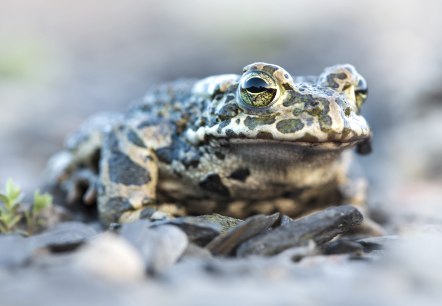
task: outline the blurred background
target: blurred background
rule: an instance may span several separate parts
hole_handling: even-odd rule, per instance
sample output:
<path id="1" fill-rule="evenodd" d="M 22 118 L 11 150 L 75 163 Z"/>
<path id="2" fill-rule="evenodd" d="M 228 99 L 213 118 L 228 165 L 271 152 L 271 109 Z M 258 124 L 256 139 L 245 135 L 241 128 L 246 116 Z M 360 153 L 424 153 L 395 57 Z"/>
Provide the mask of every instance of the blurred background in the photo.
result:
<path id="1" fill-rule="evenodd" d="M 75 130 L 85 118 L 99 111 L 125 109 L 130 102 L 144 94 L 153 85 L 176 78 L 197 77 L 225 73 L 240 73 L 243 66 L 255 61 L 264 61 L 281 65 L 294 75 L 319 74 L 324 67 L 340 63 L 351 63 L 366 77 L 370 90 L 370 97 L 363 110 L 374 131 L 374 154 L 358 158 L 370 181 L 370 201 L 373 206 L 390 213 L 390 218 L 416 222 L 442 222 L 442 31 L 442 1 L 409 1 L 399 0 L 383 1 L 321 0 L 275 1 L 241 0 L 205 1 L 201 0 L 173 1 L 133 0 L 127 1 L 105 0 L 86 1 L 48 0 L 1 0 L 0 5 L 0 185 L 9 177 L 29 191 L 40 184 L 42 171 L 49 156 L 62 147 L 64 137 Z"/>

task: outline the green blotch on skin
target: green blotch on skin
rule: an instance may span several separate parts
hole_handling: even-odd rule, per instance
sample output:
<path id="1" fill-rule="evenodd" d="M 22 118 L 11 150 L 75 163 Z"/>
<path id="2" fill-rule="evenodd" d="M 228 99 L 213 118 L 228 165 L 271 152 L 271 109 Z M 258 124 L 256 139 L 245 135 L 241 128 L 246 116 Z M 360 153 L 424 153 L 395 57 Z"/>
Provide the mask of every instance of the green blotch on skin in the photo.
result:
<path id="1" fill-rule="evenodd" d="M 310 95 L 303 94 L 295 91 L 289 91 L 288 93 L 287 91 L 287 96 L 283 102 L 283 106 L 287 107 L 292 106 L 299 103 L 305 103 L 314 98 Z"/>
<path id="2" fill-rule="evenodd" d="M 344 128 L 342 134 L 342 138 L 344 139 L 348 137 L 348 135 L 352 133 L 352 130 L 348 128 Z"/>
<path id="3" fill-rule="evenodd" d="M 323 98 L 317 98 L 315 101 L 318 105 L 314 107 L 308 107 L 313 104 L 312 103 L 308 104 L 305 105 L 305 112 L 316 119 L 319 123 L 320 127 L 322 131 L 327 132 L 327 131 L 332 124 L 332 118 L 328 115 L 330 111 L 329 101 Z"/>
<path id="4" fill-rule="evenodd" d="M 273 124 L 275 121 L 275 116 L 269 116 L 253 117 L 247 116 L 245 120 L 244 119 L 244 124 L 251 130 L 255 129 L 257 126 Z"/>
<path id="5" fill-rule="evenodd" d="M 292 133 L 293 133 L 300 130 L 304 127 L 304 124 L 298 119 L 286 119 L 279 121 L 276 125 L 276 127 L 278 131 L 285 134 Z"/>
<path id="6" fill-rule="evenodd" d="M 307 111 L 310 115 L 317 117 L 321 116 L 323 112 L 320 107 L 316 107 Z"/>

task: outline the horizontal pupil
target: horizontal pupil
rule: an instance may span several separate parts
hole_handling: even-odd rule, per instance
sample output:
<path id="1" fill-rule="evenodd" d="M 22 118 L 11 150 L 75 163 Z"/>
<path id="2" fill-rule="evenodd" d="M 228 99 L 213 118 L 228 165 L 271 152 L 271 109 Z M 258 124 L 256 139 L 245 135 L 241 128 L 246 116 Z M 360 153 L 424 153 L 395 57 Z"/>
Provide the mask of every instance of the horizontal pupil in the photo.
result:
<path id="1" fill-rule="evenodd" d="M 256 78 L 251 78 L 244 83 L 243 88 L 252 93 L 258 93 L 266 91 L 269 87 L 269 84 L 262 79 L 260 78 L 258 78 L 254 77 Z"/>

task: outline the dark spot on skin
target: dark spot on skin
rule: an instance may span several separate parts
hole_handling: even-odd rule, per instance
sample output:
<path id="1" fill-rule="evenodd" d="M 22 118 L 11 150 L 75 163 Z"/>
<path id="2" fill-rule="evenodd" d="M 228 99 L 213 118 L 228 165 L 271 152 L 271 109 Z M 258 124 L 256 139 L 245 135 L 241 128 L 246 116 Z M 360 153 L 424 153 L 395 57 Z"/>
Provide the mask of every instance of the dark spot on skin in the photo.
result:
<path id="1" fill-rule="evenodd" d="M 127 211 L 133 210 L 133 207 L 130 202 L 126 198 L 122 197 L 114 197 L 110 199 L 109 199 L 106 204 L 106 208 L 108 209 L 107 213 L 111 215 L 112 221 L 116 222 L 121 215 L 123 213 Z"/>
<path id="2" fill-rule="evenodd" d="M 335 99 L 336 104 L 342 108 L 345 103 L 344 102 L 342 98 L 340 97 L 339 97 Z"/>
<path id="3" fill-rule="evenodd" d="M 286 119 L 279 121 L 276 125 L 276 129 L 280 132 L 285 134 L 292 133 L 293 133 L 300 130 L 304 127 L 304 124 L 298 119 Z"/>
<path id="4" fill-rule="evenodd" d="M 237 105 L 232 103 L 230 104 L 226 104 L 215 114 L 223 120 L 231 118 L 237 115 L 239 111 L 239 109 Z"/>
<path id="5" fill-rule="evenodd" d="M 274 72 L 280 69 L 279 68 L 279 67 L 272 65 L 265 65 L 262 69 L 262 71 L 264 71 L 270 74 L 271 75 L 273 75 Z"/>
<path id="6" fill-rule="evenodd" d="M 178 161 L 182 163 L 186 167 L 197 167 L 201 158 L 201 152 L 193 147 L 189 144 L 181 139 L 177 136 L 172 136 L 172 142 L 170 146 L 157 149 L 155 152 L 159 160 L 164 163 L 170 164 L 174 161 Z"/>
<path id="7" fill-rule="evenodd" d="M 110 151 L 119 151 L 119 144 L 118 139 L 115 133 L 113 132 L 112 132 L 107 135 L 106 140 L 107 147 L 108 147 Z"/>
<path id="8" fill-rule="evenodd" d="M 129 130 L 127 133 L 127 138 L 130 142 L 139 147 L 146 148 L 146 147 L 143 141 L 133 130 Z"/>
<path id="9" fill-rule="evenodd" d="M 244 124 L 251 130 L 255 129 L 257 126 L 273 124 L 275 121 L 275 116 L 269 116 L 253 117 L 247 116 L 245 120 L 244 119 Z"/>
<path id="10" fill-rule="evenodd" d="M 322 117 L 321 117 L 319 122 L 320 124 L 321 130 L 325 131 L 330 128 L 330 127 L 332 124 L 332 120 L 330 116 L 326 115 Z"/>
<path id="11" fill-rule="evenodd" d="M 224 121 L 223 121 L 219 124 L 217 129 L 217 133 L 220 134 L 224 128 L 230 124 L 231 120 L 232 119 L 228 119 Z"/>
<path id="12" fill-rule="evenodd" d="M 331 74 L 327 75 L 327 83 L 329 87 L 337 89 L 338 87 L 339 89 L 339 83 L 337 83 L 335 79 L 338 79 L 343 80 L 347 78 L 347 75 L 344 73 L 340 73 L 336 74 Z"/>
<path id="13" fill-rule="evenodd" d="M 233 138 L 237 136 L 237 134 L 231 129 L 227 129 L 225 132 L 226 136 L 229 137 Z"/>
<path id="14" fill-rule="evenodd" d="M 293 110 L 293 115 L 296 116 L 300 116 L 298 115 L 302 114 L 303 110 L 304 109 L 296 108 Z"/>
<path id="15" fill-rule="evenodd" d="M 147 155 L 144 157 L 144 161 L 153 161 L 154 159 L 151 155 Z"/>
<path id="16" fill-rule="evenodd" d="M 317 107 L 319 104 L 319 102 L 315 100 L 311 101 L 309 101 L 307 102 L 309 107 Z"/>
<path id="17" fill-rule="evenodd" d="M 229 177 L 235 180 L 242 181 L 240 182 L 245 182 L 247 178 L 250 174 L 250 170 L 246 168 L 240 168 L 231 173 Z"/>
<path id="18" fill-rule="evenodd" d="M 322 131 L 327 131 L 332 123 L 332 119 L 328 114 L 330 110 L 330 105 L 329 107 L 330 102 L 325 98 L 319 97 L 309 97 L 304 106 L 304 112 L 315 118 L 315 120 L 319 122 L 320 127 Z"/>
<path id="19" fill-rule="evenodd" d="M 173 149 L 170 147 L 166 147 L 158 149 L 155 152 L 157 156 L 160 161 L 167 164 L 171 164 L 173 160 Z"/>
<path id="20" fill-rule="evenodd" d="M 289 75 L 288 74 L 284 74 L 284 76 L 287 80 L 289 77 Z"/>
<path id="21" fill-rule="evenodd" d="M 345 73 L 338 73 L 340 74 L 335 74 L 335 77 L 339 79 L 343 80 L 347 78 L 347 74 Z"/>
<path id="22" fill-rule="evenodd" d="M 222 153 L 218 151 L 215 151 L 214 153 L 217 158 L 221 160 L 224 160 L 225 159 L 225 155 Z"/>
<path id="23" fill-rule="evenodd" d="M 234 95 L 227 95 L 225 102 L 226 103 L 227 103 L 232 100 L 234 99 Z"/>
<path id="24" fill-rule="evenodd" d="M 148 183 L 151 179 L 148 171 L 144 168 L 134 162 L 126 155 L 121 152 L 117 151 L 113 151 L 108 161 L 109 165 L 109 173 L 111 181 L 116 183 L 120 183 L 126 185 L 143 185 Z"/>
<path id="25" fill-rule="evenodd" d="M 213 99 L 216 100 L 221 100 L 224 96 L 224 94 L 222 93 L 218 93 L 218 95 L 217 93 Z"/>
<path id="26" fill-rule="evenodd" d="M 351 111 L 350 107 L 346 107 L 348 108 L 345 108 L 345 114 L 348 118 L 350 116 L 351 112 Z"/>
<path id="27" fill-rule="evenodd" d="M 285 90 L 293 90 L 294 88 L 288 83 L 283 83 L 282 86 Z"/>
<path id="28" fill-rule="evenodd" d="M 235 120 L 236 124 L 240 124 L 240 119 L 238 118 Z"/>
<path id="29" fill-rule="evenodd" d="M 303 141 L 312 143 L 316 143 L 320 140 L 317 137 L 312 135 L 313 134 L 307 133 L 302 137 Z"/>
<path id="30" fill-rule="evenodd" d="M 271 132 L 259 131 L 261 132 L 258 132 L 256 137 L 259 139 L 273 139 L 273 134 L 269 133 Z"/>
<path id="31" fill-rule="evenodd" d="M 219 175 L 217 174 L 210 174 L 203 180 L 199 183 L 199 186 L 203 189 L 226 197 L 230 196 L 230 193 L 227 187 L 223 184 Z"/>
<path id="32" fill-rule="evenodd" d="M 199 166 L 200 161 L 196 159 L 192 160 L 191 159 L 188 163 L 184 164 L 186 167 L 187 168 L 191 167 L 196 168 Z"/>
<path id="33" fill-rule="evenodd" d="M 342 132 L 342 137 L 343 139 L 347 138 L 348 135 L 352 133 L 352 130 L 348 128 L 344 128 Z"/>
<path id="34" fill-rule="evenodd" d="M 288 91 L 285 99 L 282 104 L 286 107 L 292 106 L 298 103 L 305 103 L 309 98 L 309 96 L 312 97 L 311 95 L 307 95 L 300 93 L 296 91 Z"/>

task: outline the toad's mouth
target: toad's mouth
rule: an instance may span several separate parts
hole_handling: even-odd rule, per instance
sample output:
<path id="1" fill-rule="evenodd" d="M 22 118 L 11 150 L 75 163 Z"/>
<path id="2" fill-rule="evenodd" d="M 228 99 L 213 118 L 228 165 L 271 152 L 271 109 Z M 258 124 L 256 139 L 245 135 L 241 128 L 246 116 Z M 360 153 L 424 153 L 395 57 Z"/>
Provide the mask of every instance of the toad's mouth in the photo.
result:
<path id="1" fill-rule="evenodd" d="M 331 143 L 333 142 L 321 143 L 293 142 L 277 140 L 245 139 L 226 139 L 226 143 L 219 142 L 231 155 L 240 157 L 242 161 L 254 167 L 260 167 L 269 171 L 276 169 L 282 170 L 293 167 L 304 167 L 305 165 L 318 166 L 338 160 L 340 156 L 345 149 L 357 144 L 354 143 Z"/>
<path id="2" fill-rule="evenodd" d="M 320 156 L 340 154 L 342 151 L 356 147 L 356 152 L 363 155 L 371 153 L 371 147 L 370 138 L 348 142 L 319 142 L 291 141 L 267 139 L 234 139 L 224 139 L 227 141 L 226 145 L 230 147 L 232 153 L 237 154 L 251 156 L 272 156 L 277 159 L 286 160 L 292 160 L 292 156 L 301 156 L 303 160 L 308 156 L 315 158 L 315 156 Z"/>
<path id="3" fill-rule="evenodd" d="M 283 140 L 267 139 L 260 139 L 238 138 L 232 138 L 230 139 L 226 139 L 226 141 L 234 146 L 242 145 L 246 145 L 267 146 L 270 148 L 275 147 L 284 147 L 290 150 L 296 149 L 327 150 L 341 150 L 355 146 L 362 141 L 358 140 L 347 142 L 328 141 L 320 142 L 294 141 Z"/>

